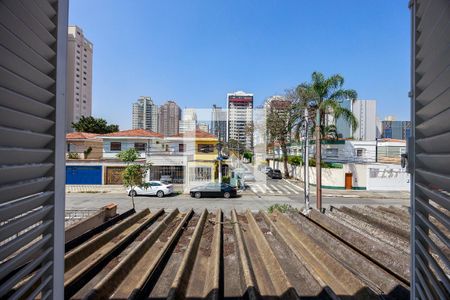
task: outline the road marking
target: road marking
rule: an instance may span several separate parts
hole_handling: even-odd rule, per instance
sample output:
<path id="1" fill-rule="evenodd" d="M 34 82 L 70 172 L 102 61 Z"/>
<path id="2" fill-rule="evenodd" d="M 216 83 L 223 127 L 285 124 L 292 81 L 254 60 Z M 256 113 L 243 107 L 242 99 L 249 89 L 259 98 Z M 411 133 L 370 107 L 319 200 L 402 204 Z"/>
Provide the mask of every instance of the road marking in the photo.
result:
<path id="1" fill-rule="evenodd" d="M 271 189 L 274 189 L 277 193 L 281 194 L 282 193 L 276 186 L 272 185 L 271 184 Z"/>
<path id="2" fill-rule="evenodd" d="M 295 188 L 301 191 L 305 190 L 302 188 L 302 187 L 291 182 L 289 180 L 283 179 L 283 180 Z"/>
<path id="3" fill-rule="evenodd" d="M 291 191 L 295 194 L 296 194 L 300 191 L 298 190 L 297 190 L 287 185 L 283 187 Z"/>

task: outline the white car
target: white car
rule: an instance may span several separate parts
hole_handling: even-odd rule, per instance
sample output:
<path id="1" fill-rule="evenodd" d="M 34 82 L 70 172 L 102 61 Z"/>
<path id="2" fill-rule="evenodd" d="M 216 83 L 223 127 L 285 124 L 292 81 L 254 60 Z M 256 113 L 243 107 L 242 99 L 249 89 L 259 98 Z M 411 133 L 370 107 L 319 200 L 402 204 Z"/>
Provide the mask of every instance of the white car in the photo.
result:
<path id="1" fill-rule="evenodd" d="M 151 195 L 155 195 L 160 198 L 173 193 L 173 185 L 171 184 L 167 184 L 163 183 L 160 181 L 149 181 L 151 182 L 147 182 L 145 187 L 134 187 L 134 189 L 127 189 L 127 192 L 129 196 Z"/>

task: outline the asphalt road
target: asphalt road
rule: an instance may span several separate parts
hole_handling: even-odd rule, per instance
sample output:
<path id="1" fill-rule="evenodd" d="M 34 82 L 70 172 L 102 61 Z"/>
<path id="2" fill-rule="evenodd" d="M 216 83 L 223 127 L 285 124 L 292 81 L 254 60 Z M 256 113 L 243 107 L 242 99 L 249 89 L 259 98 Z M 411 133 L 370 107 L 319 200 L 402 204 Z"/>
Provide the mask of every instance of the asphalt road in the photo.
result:
<path id="1" fill-rule="evenodd" d="M 237 198 L 226 199 L 222 198 L 204 198 L 198 199 L 192 198 L 188 195 L 181 195 L 158 198 L 154 196 L 141 196 L 135 198 L 136 209 L 140 210 L 148 207 L 152 210 L 163 208 L 170 210 L 177 208 L 181 210 L 187 210 L 191 208 L 198 210 L 206 208 L 211 211 L 221 208 L 226 214 L 233 209 L 240 211 L 244 211 L 248 209 L 254 211 L 265 210 L 272 205 L 277 204 L 289 204 L 295 208 L 304 209 L 304 199 L 302 195 L 258 195 L 254 193 L 245 192 L 244 196 L 240 194 Z M 66 195 L 66 209 L 87 210 L 98 209 L 107 204 L 112 202 L 117 204 L 119 212 L 123 212 L 132 207 L 131 198 L 124 194 L 114 193 L 71 193 Z M 376 199 L 354 198 L 323 198 L 323 207 L 327 208 L 331 205 L 338 206 L 365 205 L 409 205 L 409 201 L 405 199 Z M 315 206 L 314 196 L 312 196 L 311 205 Z"/>

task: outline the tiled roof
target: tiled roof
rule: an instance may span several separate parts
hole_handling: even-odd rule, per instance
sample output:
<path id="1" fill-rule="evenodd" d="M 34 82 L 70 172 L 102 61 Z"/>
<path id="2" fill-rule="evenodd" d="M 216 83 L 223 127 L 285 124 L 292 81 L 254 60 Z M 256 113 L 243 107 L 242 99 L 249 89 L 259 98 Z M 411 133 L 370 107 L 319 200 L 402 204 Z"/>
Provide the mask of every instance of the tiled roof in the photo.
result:
<path id="1" fill-rule="evenodd" d="M 214 135 L 204 131 L 196 129 L 198 130 L 194 131 L 193 131 L 182 133 L 175 135 L 169 137 L 193 137 L 195 136 L 197 138 L 206 138 L 217 139 L 217 136 Z"/>
<path id="2" fill-rule="evenodd" d="M 149 130 L 141 129 L 133 129 L 131 130 L 127 130 L 101 135 L 104 137 L 155 137 L 162 138 L 163 136 L 162 134 L 154 132 Z"/>
<path id="3" fill-rule="evenodd" d="M 295 299 L 306 297 L 313 299 L 377 299 L 386 297 L 390 299 L 409 299 L 409 249 L 408 238 L 409 214 L 407 208 L 381 207 L 338 208 L 333 208 L 325 214 L 312 210 L 307 217 L 295 211 L 285 214 L 278 213 L 254 212 L 222 214 L 221 209 L 212 214 L 206 210 L 181 212 L 177 209 L 169 211 L 161 210 L 149 212 L 148 208 L 138 213 L 129 211 L 98 230 L 94 228 L 71 242 L 71 248 L 66 245 L 65 266 L 65 294 L 67 298 L 77 299 Z"/>
<path id="4" fill-rule="evenodd" d="M 98 136 L 98 134 L 82 132 L 71 132 L 66 134 L 66 138 L 67 140 L 78 139 L 88 139 L 93 138 L 97 136 Z"/>

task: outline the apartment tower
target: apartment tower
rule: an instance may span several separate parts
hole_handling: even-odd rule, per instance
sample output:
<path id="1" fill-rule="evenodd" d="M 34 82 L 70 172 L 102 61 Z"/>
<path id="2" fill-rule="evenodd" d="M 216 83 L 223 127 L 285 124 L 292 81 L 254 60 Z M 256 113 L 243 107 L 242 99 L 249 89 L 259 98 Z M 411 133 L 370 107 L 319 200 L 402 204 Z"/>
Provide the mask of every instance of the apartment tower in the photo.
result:
<path id="1" fill-rule="evenodd" d="M 144 129 L 149 130 L 154 132 L 158 132 L 158 107 L 154 103 L 150 97 L 142 96 L 136 102 L 132 104 L 132 129 Z"/>
<path id="2" fill-rule="evenodd" d="M 170 136 L 179 134 L 179 124 L 181 116 L 181 110 L 179 106 L 173 101 L 168 101 L 161 106 L 160 105 L 159 112 L 159 132 L 165 136 Z"/>
<path id="3" fill-rule="evenodd" d="M 242 91 L 227 94 L 227 141 L 232 140 L 236 140 L 245 145 L 247 149 L 253 149 L 253 133 L 251 130 L 253 123 L 253 94 L 246 93 Z"/>
<path id="4" fill-rule="evenodd" d="M 215 105 L 214 104 L 211 113 L 211 124 L 209 130 L 209 132 L 217 137 L 219 141 L 225 141 L 226 139 L 226 133 L 227 115 L 226 111 L 222 109 L 222 108 Z"/>
<path id="5" fill-rule="evenodd" d="M 196 110 L 192 108 L 185 108 L 182 113 L 182 118 L 180 122 L 179 123 L 179 133 L 191 132 L 196 130 L 197 124 L 197 117 Z"/>
<path id="6" fill-rule="evenodd" d="M 92 71 L 93 49 L 93 44 L 85 38 L 82 29 L 76 26 L 69 26 L 68 29 L 67 56 L 67 82 L 66 93 L 67 97 L 66 112 L 66 131 L 70 132 L 74 131 L 72 127 L 72 122 L 78 122 L 81 116 L 91 116 L 92 112 Z"/>

